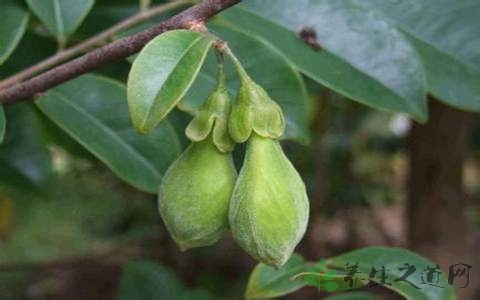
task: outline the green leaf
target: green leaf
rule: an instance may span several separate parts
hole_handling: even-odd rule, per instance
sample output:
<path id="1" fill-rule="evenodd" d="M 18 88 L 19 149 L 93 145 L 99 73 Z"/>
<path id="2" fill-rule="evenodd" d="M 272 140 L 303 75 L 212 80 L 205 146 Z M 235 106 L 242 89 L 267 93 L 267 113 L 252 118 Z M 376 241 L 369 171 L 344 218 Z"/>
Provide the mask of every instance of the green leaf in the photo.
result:
<path id="1" fill-rule="evenodd" d="M 137 261 L 133 262 L 129 262 L 124 266 L 122 275 L 120 281 L 120 285 L 117 294 L 117 300 L 126 300 L 139 299 L 146 300 L 169 299 L 178 299 L 179 295 L 183 293 L 184 289 L 183 285 L 171 271 L 155 263 L 147 261 Z"/>
<path id="2" fill-rule="evenodd" d="M 319 271 L 314 267 L 312 266 L 308 266 L 308 270 L 310 273 L 310 274 L 314 275 L 318 275 Z"/>
<path id="3" fill-rule="evenodd" d="M 47 28 L 51 34 L 55 35 L 60 44 L 64 45 L 71 34 L 75 32 L 75 31 L 82 22 L 94 4 L 94 0 L 84 0 L 80 1 L 76 0 L 26 0 L 26 1 L 30 8 Z"/>
<path id="4" fill-rule="evenodd" d="M 0 66 L 0 78 L 5 78 L 14 74 L 52 55 L 54 55 L 57 50 L 57 45 L 50 39 L 48 37 L 40 36 L 32 32 L 27 31 L 21 40 L 19 44 L 8 60 L 4 64 Z M 36 51 L 32 51 L 33 48 Z"/>
<path id="5" fill-rule="evenodd" d="M 284 113 L 286 121 L 286 128 L 283 138 L 294 139 L 307 143 L 310 138 L 309 127 L 312 108 L 311 100 L 307 94 L 304 82 L 300 74 L 285 56 L 273 45 L 258 35 L 251 34 L 234 25 L 214 22 L 211 27 L 213 31 L 226 41 L 240 60 L 246 70 L 253 80 L 262 86 L 281 107 Z M 182 110 L 192 111 L 201 106 L 216 83 L 216 61 L 214 55 L 208 57 L 204 66 L 189 92 L 185 96 L 179 106 Z M 226 74 L 230 95 L 235 96 L 239 86 L 239 80 L 233 68 L 227 65 Z"/>
<path id="6" fill-rule="evenodd" d="M 325 287 L 325 290 L 329 292 L 333 292 L 337 290 L 339 288 L 339 284 L 335 283 L 337 282 L 330 281 L 328 282 L 326 282 L 323 286 L 324 289 Z"/>
<path id="7" fill-rule="evenodd" d="M 336 277 L 338 272 L 334 270 L 329 270 L 327 271 L 323 274 L 322 279 L 327 281 L 331 280 L 335 277 Z"/>
<path id="8" fill-rule="evenodd" d="M 480 2 L 476 0 L 442 0 L 402 1 L 367 0 L 363 1 L 373 9 L 382 13 L 407 34 L 420 54 L 426 70 L 428 90 L 445 103 L 464 109 L 480 111 L 480 57 L 479 53 L 480 37 L 479 31 L 480 21 Z"/>
<path id="9" fill-rule="evenodd" d="M 316 265 L 318 272 L 323 272 L 326 268 L 327 264 L 326 266 L 326 261 L 323 257 Z"/>
<path id="10" fill-rule="evenodd" d="M 54 145 L 61 148 L 66 151 L 73 156 L 83 159 L 93 160 L 96 158 L 69 135 L 60 127 L 52 121 L 37 108 L 36 113 L 40 123 L 44 137 L 48 145 Z"/>
<path id="11" fill-rule="evenodd" d="M 129 107 L 132 120 L 136 129 L 143 133 L 150 131 L 174 108 L 188 90 L 198 73 L 212 44 L 212 39 L 196 32 L 185 30 L 174 30 L 162 34 L 151 41 L 144 47 L 135 60 L 130 71 L 127 86 Z"/>
<path id="12" fill-rule="evenodd" d="M 19 4 L 14 0 L 3 0 L 1 5 L 0 16 L 0 65 L 4 63 L 6 59 L 10 56 L 17 46 L 25 32 L 28 23 L 29 17 L 28 11 L 27 11 Z"/>
<path id="13" fill-rule="evenodd" d="M 156 193 L 163 173 L 182 151 L 177 135 L 167 120 L 147 136 L 140 136 L 131 126 L 127 108 L 126 93 L 124 85 L 100 76 L 86 75 L 62 85 L 50 91 L 40 98 L 36 103 L 40 110 L 78 142 L 105 164 L 122 179 L 134 186 L 147 192 Z"/>
<path id="14" fill-rule="evenodd" d="M 326 297 L 325 300 L 375 300 L 379 299 L 375 296 L 371 294 L 363 292 L 355 292 L 353 293 L 348 293 L 336 295 L 334 296 Z"/>
<path id="15" fill-rule="evenodd" d="M 379 14 L 374 12 L 357 0 L 301 0 L 295 2 L 295 14 L 291 10 L 291 0 L 252 0 L 226 11 L 222 15 L 233 24 L 242 24 L 242 29 L 260 35 L 284 53 L 299 70 L 316 81 L 352 99 L 375 108 L 395 112 L 404 112 L 421 121 L 426 121 L 427 111 L 425 96 L 425 83 L 422 63 L 415 49 L 403 35 Z M 301 28 L 313 30 L 323 50 L 316 51 L 297 38 Z"/>
<path id="16" fill-rule="evenodd" d="M 6 117 L 9 121 L 8 126 L 6 129 L 4 142 L 0 146 L 0 182 L 23 187 L 39 187 L 47 181 L 51 173 L 50 164 L 51 166 L 50 158 L 45 141 L 43 140 L 37 117 L 31 105 L 24 103 L 12 105 L 5 109 Z"/>
<path id="17" fill-rule="evenodd" d="M 440 277 L 439 285 L 445 288 L 440 288 L 424 284 L 423 285 L 420 272 L 429 266 L 435 266 L 436 264 L 419 255 L 404 249 L 394 248 L 373 247 L 371 248 L 366 248 L 354 251 L 329 259 L 328 264 L 337 268 L 345 268 L 346 263 L 359 262 L 359 266 L 358 271 L 363 273 L 356 276 L 362 276 L 368 279 L 369 274 L 372 268 L 381 269 L 383 264 L 388 271 L 384 272 L 388 278 L 386 282 L 392 283 L 392 287 L 386 286 L 383 287 L 389 288 L 408 299 L 421 300 L 446 300 L 455 299 L 455 295 L 452 286 L 448 285 L 446 278 L 448 274 L 443 273 Z M 416 272 L 409 276 L 407 279 L 417 286 L 421 287 L 421 289 L 416 289 L 406 282 L 394 282 L 394 280 L 401 277 L 405 272 L 398 269 L 404 267 L 404 263 L 409 263 L 417 268 Z M 373 281 L 379 281 L 376 277 Z"/>
<path id="18" fill-rule="evenodd" d="M 318 286 L 319 282 L 318 284 L 318 278 L 313 276 L 305 276 L 304 279 L 306 284 L 310 286 Z"/>
<path id="19" fill-rule="evenodd" d="M 363 287 L 368 284 L 368 279 L 360 278 L 356 280 L 354 279 L 353 285 L 354 286 L 350 287 L 350 281 L 345 279 L 345 275 L 337 275 L 331 276 L 330 274 L 337 271 L 330 270 L 326 273 L 331 272 L 325 279 L 324 274 L 311 275 L 311 273 L 303 272 L 295 275 L 291 278 L 297 280 L 303 279 L 301 280 L 305 281 L 309 280 L 311 283 L 316 282 L 314 286 L 318 286 L 318 282 L 320 282 L 321 287 L 328 282 L 334 282 L 336 287 L 335 291 L 339 292 L 342 291 L 346 291 Z M 307 285 L 311 285 L 308 282 Z M 333 288 L 333 285 L 330 286 Z"/>
<path id="20" fill-rule="evenodd" d="M 2 143 L 4 138 L 6 126 L 6 120 L 4 110 L 2 105 L 0 103 L 0 144 Z"/>
<path id="21" fill-rule="evenodd" d="M 300 255 L 294 254 L 285 265 L 278 269 L 266 265 L 261 263 L 257 265 L 251 274 L 249 280 L 245 294 L 247 299 L 266 298 L 270 298 L 282 296 L 293 292 L 305 286 L 305 281 L 301 279 L 291 280 L 292 276 L 305 270 L 306 268 L 306 264 L 304 260 Z"/>

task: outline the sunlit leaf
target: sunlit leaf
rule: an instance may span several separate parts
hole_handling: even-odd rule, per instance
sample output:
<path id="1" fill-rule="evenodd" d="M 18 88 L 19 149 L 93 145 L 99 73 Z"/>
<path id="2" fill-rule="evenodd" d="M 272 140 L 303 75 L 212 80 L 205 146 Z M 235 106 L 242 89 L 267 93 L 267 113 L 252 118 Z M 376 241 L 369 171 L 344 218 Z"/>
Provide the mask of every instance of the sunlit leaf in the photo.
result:
<path id="1" fill-rule="evenodd" d="M 212 43 L 210 38 L 196 32 L 185 30 L 174 30 L 162 34 L 147 44 L 138 55 L 133 64 L 129 75 L 127 87 L 128 93 L 128 102 L 133 123 L 136 129 L 143 133 L 150 131 L 173 109 L 187 91 L 197 75 Z"/>

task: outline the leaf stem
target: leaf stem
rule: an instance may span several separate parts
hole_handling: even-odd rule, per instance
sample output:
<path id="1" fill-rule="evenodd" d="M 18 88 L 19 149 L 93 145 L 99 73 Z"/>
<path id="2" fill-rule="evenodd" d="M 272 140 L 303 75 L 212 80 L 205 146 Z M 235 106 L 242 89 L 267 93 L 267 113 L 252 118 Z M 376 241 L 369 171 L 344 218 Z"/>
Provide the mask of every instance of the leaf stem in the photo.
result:
<path id="1" fill-rule="evenodd" d="M 226 46 L 224 51 L 230 58 L 234 64 L 235 69 L 240 78 L 242 84 L 247 84 L 251 82 L 252 80 L 237 57 L 234 54 L 230 48 L 231 47 Z"/>

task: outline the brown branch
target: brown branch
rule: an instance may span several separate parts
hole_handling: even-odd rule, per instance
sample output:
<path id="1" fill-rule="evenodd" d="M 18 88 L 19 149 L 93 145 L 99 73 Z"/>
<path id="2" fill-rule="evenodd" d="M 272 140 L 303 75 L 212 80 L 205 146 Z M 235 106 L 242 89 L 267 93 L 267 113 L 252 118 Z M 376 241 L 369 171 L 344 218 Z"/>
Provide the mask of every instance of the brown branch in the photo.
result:
<path id="1" fill-rule="evenodd" d="M 92 37 L 76 45 L 62 51 L 9 77 L 1 81 L 0 82 L 0 90 L 6 88 L 23 81 L 41 72 L 43 72 L 63 62 L 73 58 L 95 47 L 100 45 L 116 34 L 133 26 L 141 22 L 171 10 L 191 3 L 193 1 L 183 1 L 182 0 L 163 4 L 148 10 L 142 11 L 107 29 Z"/>
<path id="2" fill-rule="evenodd" d="M 206 22 L 210 18 L 223 10 L 242 1 L 240 0 L 204 0 L 203 2 L 191 7 L 151 28 L 131 36 L 120 39 L 105 46 L 92 51 L 82 56 L 52 69 L 22 83 L 0 90 L 0 102 L 7 104 L 23 100 L 32 99 L 35 94 L 45 91 L 55 86 L 80 75 L 97 69 L 107 64 L 121 60 L 141 50 L 143 46 L 159 34 L 169 30 L 183 28 L 191 28 L 196 26 L 200 23 Z"/>

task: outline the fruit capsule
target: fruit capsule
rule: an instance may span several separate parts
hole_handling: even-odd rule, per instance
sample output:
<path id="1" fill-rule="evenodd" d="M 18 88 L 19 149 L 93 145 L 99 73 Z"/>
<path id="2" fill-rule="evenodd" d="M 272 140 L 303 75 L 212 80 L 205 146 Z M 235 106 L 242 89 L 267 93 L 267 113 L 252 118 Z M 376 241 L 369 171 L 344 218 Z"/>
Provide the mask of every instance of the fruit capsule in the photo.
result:
<path id="1" fill-rule="evenodd" d="M 309 204 L 305 186 L 301 178 L 282 150 L 278 140 L 262 137 L 253 132 L 248 141 L 245 159 L 234 189 L 229 210 L 229 223 L 236 242 L 253 257 L 262 262 L 275 267 L 279 267 L 287 261 L 304 234 L 307 226 L 309 213 Z"/>

